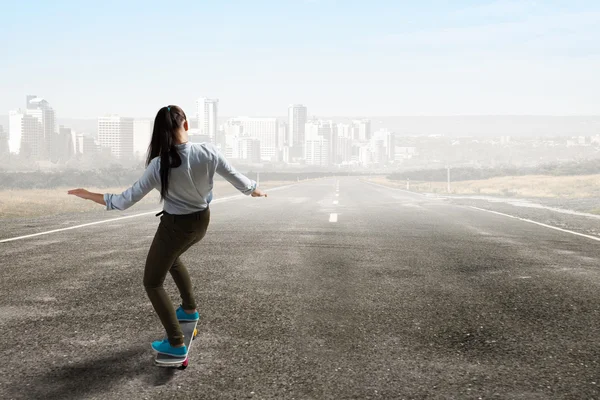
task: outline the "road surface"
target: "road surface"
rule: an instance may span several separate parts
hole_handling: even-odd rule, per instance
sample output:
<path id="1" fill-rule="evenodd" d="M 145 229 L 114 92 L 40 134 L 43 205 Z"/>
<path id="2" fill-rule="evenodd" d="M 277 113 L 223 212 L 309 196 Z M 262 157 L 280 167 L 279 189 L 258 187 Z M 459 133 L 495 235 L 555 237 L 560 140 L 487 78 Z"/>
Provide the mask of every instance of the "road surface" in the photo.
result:
<path id="1" fill-rule="evenodd" d="M 198 334 L 186 372 L 155 368 L 150 343 L 164 335 L 142 287 L 143 264 L 158 222 L 153 214 L 1 243 L 0 294 L 0 399 L 228 399 L 239 398 L 270 399 L 583 399 L 600 398 L 600 253 L 598 241 L 436 199 L 374 185 L 349 177 L 304 182 L 270 193 L 268 198 L 239 197 L 212 205 L 212 218 L 206 238 L 182 257 L 191 271 L 201 315 Z M 44 230 L 89 222 L 85 215 L 71 217 L 66 225 L 64 215 L 44 220 Z M 14 220 L 6 223 L 0 240 L 30 233 L 35 227 L 22 227 Z M 94 216 L 94 220 L 122 216 L 117 211 Z M 168 276 L 166 286 L 177 302 L 176 288 Z"/>

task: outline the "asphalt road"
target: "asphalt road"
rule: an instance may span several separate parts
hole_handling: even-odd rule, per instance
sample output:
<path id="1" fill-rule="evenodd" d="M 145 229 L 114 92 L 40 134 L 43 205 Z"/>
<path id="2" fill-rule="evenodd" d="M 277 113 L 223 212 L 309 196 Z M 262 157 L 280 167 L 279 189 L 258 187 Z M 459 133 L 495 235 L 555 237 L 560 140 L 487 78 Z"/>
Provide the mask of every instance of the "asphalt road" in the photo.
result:
<path id="1" fill-rule="evenodd" d="M 231 399 L 235 398 L 276 399 L 600 399 L 600 297 L 599 242 L 444 201 L 368 184 L 351 177 L 339 179 L 339 197 L 335 178 L 302 183 L 272 193 L 265 200 L 242 197 L 212 205 L 212 220 L 206 238 L 183 256 L 192 274 L 202 315 L 187 371 L 166 370 L 154 366 L 150 342 L 164 335 L 142 287 L 143 264 L 158 222 L 153 214 L 0 244 L 0 399 Z M 16 221 L 3 225 L 14 236 L 21 229 Z M 168 277 L 167 287 L 176 302 L 176 289 Z M 119 216 L 116 211 L 95 216 L 102 218 Z"/>

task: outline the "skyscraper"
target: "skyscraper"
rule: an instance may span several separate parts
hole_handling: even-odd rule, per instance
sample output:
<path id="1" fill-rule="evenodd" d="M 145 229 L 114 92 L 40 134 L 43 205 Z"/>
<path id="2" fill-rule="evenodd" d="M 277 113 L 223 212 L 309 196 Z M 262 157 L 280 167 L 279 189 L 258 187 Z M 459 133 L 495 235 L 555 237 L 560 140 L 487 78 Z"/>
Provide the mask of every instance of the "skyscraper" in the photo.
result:
<path id="1" fill-rule="evenodd" d="M 26 95 L 26 106 L 25 113 L 34 117 L 37 118 L 41 126 L 43 139 L 43 145 L 41 150 L 40 157 L 55 159 L 55 155 L 52 150 L 56 147 L 54 142 L 58 140 L 58 136 L 56 130 L 56 113 L 47 101 L 44 99 L 35 95 Z"/>
<path id="2" fill-rule="evenodd" d="M 222 129 L 224 133 L 225 139 L 225 147 L 221 149 L 226 157 L 233 158 L 237 158 L 239 154 L 238 153 L 238 143 L 239 139 L 243 136 L 243 127 L 241 122 L 236 119 L 230 119 L 224 124 Z"/>
<path id="3" fill-rule="evenodd" d="M 331 142 L 332 132 L 331 128 L 333 124 L 329 121 L 312 120 L 305 123 L 305 140 L 303 148 L 303 157 L 307 165 L 322 166 L 326 166 L 330 164 L 331 160 L 330 156 L 331 150 Z"/>
<path id="4" fill-rule="evenodd" d="M 197 101 L 197 111 L 196 116 L 198 123 L 199 134 L 208 136 L 210 142 L 215 143 L 217 142 L 218 117 L 218 99 L 200 98 Z"/>
<path id="5" fill-rule="evenodd" d="M 77 134 L 76 138 L 77 142 L 76 148 L 77 150 L 77 155 L 82 154 L 88 156 L 93 155 L 99 152 L 100 146 L 94 138 L 90 136 L 83 134 Z"/>
<path id="6" fill-rule="evenodd" d="M 303 105 L 297 104 L 293 104 L 288 106 L 288 132 L 287 145 L 291 147 L 292 158 L 293 157 L 299 158 L 303 156 L 303 150 L 305 139 L 305 126 L 307 119 L 307 108 Z"/>
<path id="7" fill-rule="evenodd" d="M 277 146 L 277 154 L 276 161 L 280 161 L 289 162 L 289 148 L 286 142 L 287 138 L 287 123 L 283 121 L 278 121 Z"/>
<path id="8" fill-rule="evenodd" d="M 44 152 L 44 141 L 42 125 L 37 117 L 28 114 L 26 110 L 13 110 L 9 112 L 9 122 L 8 145 L 10 153 L 20 154 L 27 158 L 40 159 Z"/>
<path id="9" fill-rule="evenodd" d="M 108 148 L 113 156 L 120 159 L 126 159 L 133 156 L 133 132 L 134 122 L 133 118 L 123 117 L 116 115 L 111 115 L 98 118 L 98 140 L 101 146 L 101 147 Z"/>
<path id="10" fill-rule="evenodd" d="M 307 139 L 305 142 L 305 161 L 307 165 L 320 166 L 328 166 L 330 163 L 329 155 L 330 151 L 330 144 L 328 140 L 321 136 L 317 136 L 319 137 Z"/>
<path id="11" fill-rule="evenodd" d="M 381 129 L 375 132 L 370 140 L 372 149 L 375 155 L 375 162 L 386 163 L 395 161 L 395 134 L 387 129 Z M 382 150 L 384 154 L 379 154 Z M 383 150 L 380 149 L 383 147 Z"/>
<path id="12" fill-rule="evenodd" d="M 238 141 L 237 146 L 237 158 L 249 162 L 256 163 L 260 163 L 261 149 L 261 144 L 259 139 L 251 137 L 243 137 Z"/>
<path id="13" fill-rule="evenodd" d="M 276 157 L 278 148 L 277 147 L 278 123 L 276 118 L 239 117 L 238 117 L 230 120 L 230 125 L 233 126 L 237 123 L 241 126 L 242 136 L 254 138 L 260 140 L 260 159 L 266 161 L 272 161 Z"/>
<path id="14" fill-rule="evenodd" d="M 336 164 L 346 164 L 350 163 L 352 154 L 352 146 L 354 129 L 352 125 L 345 123 L 337 123 L 337 136 L 335 153 L 334 162 Z"/>
<path id="15" fill-rule="evenodd" d="M 337 147 L 337 125 L 332 121 L 312 120 L 305 123 L 305 147 L 303 157 L 307 160 L 307 164 L 309 163 L 308 159 L 309 157 L 307 145 L 309 141 L 318 141 L 318 146 L 322 146 L 326 143 L 328 153 L 325 158 L 320 158 L 318 163 L 313 165 L 324 165 L 335 162 Z M 314 145 L 313 143 L 312 154 L 310 157 L 314 157 L 315 151 Z M 321 139 L 323 139 L 327 142 L 322 142 Z"/>
<path id="16" fill-rule="evenodd" d="M 344 136 L 338 136 L 336 144 L 336 156 L 334 162 L 336 164 L 341 164 L 345 165 L 351 163 L 352 149 L 352 142 L 351 138 Z"/>
<path id="17" fill-rule="evenodd" d="M 76 133 L 70 128 L 62 126 L 59 126 L 59 131 L 55 140 L 53 140 L 52 151 L 53 157 L 56 162 L 60 161 L 65 162 L 71 159 L 76 153 Z"/>
<path id="18" fill-rule="evenodd" d="M 363 119 L 359 120 L 354 120 L 353 123 L 354 131 L 354 135 L 353 139 L 359 141 L 364 142 L 368 141 L 371 137 L 371 121 L 368 119 Z"/>

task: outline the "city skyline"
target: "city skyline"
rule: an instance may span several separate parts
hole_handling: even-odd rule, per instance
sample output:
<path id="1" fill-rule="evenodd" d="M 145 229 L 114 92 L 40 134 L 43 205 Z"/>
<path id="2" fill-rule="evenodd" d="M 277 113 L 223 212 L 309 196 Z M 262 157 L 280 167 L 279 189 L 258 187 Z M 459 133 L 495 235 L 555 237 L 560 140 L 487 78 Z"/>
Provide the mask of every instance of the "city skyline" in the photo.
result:
<path id="1" fill-rule="evenodd" d="M 282 163 L 325 167 L 334 165 L 367 164 L 374 162 L 382 164 L 395 161 L 394 139 L 386 140 L 382 147 L 370 142 L 372 135 L 370 119 L 353 120 L 350 124 L 341 124 L 312 117 L 308 119 L 307 106 L 300 104 L 289 104 L 288 109 L 288 121 L 273 117 L 251 117 L 243 116 L 230 118 L 220 125 L 218 119 L 218 99 L 201 97 L 196 100 L 197 110 L 195 118 L 190 118 L 189 141 L 195 143 L 213 143 L 229 158 L 252 163 Z M 114 114 L 97 117 L 97 134 L 94 138 L 63 125 L 57 126 L 56 112 L 47 100 L 36 95 L 26 94 L 25 109 L 10 110 L 8 140 L 5 147 L 3 133 L 0 153 L 9 153 L 30 161 L 40 161 L 64 164 L 72 160 L 84 158 L 91 160 L 103 155 L 112 157 L 120 162 L 127 162 L 144 158 L 144 150 L 150 142 L 152 126 L 148 119 L 140 119 Z M 388 136 L 395 135 L 387 129 L 384 133 Z"/>

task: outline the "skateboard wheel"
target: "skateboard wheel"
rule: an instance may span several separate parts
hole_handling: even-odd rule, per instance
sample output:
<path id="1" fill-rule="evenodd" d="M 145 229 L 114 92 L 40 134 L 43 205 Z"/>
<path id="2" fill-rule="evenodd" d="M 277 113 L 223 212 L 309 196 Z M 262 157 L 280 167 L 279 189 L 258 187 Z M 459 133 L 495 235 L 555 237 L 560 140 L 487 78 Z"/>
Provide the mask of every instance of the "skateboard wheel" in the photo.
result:
<path id="1" fill-rule="evenodd" d="M 181 365 L 179 368 L 181 370 L 185 370 L 187 368 L 188 364 L 188 360 L 186 357 L 186 359 Z"/>
<path id="2" fill-rule="evenodd" d="M 195 328 L 193 333 L 193 337 L 195 340 L 195 336 L 196 337 L 198 332 L 197 329 L 198 328 Z"/>

